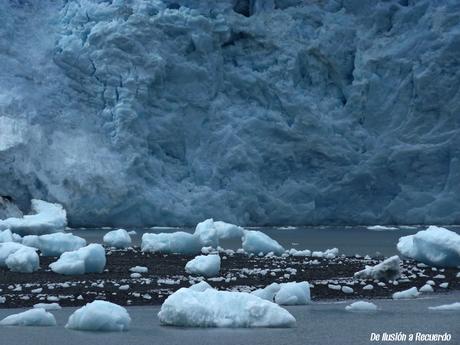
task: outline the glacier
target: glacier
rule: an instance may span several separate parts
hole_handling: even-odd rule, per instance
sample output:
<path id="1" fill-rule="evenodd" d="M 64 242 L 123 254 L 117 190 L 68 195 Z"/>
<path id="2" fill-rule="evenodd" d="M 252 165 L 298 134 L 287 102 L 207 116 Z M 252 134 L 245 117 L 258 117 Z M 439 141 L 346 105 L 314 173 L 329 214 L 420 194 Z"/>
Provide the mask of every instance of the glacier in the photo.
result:
<path id="1" fill-rule="evenodd" d="M 0 3 L 0 195 L 14 201 L 25 214 L 30 208 L 30 200 L 36 198 L 62 204 L 67 211 L 69 226 L 99 226 L 192 225 L 211 217 L 242 225 L 369 224 L 460 224 L 460 3 L 455 0 L 392 0 L 388 1 L 356 0 L 202 0 L 112 0 L 12 0 Z"/>

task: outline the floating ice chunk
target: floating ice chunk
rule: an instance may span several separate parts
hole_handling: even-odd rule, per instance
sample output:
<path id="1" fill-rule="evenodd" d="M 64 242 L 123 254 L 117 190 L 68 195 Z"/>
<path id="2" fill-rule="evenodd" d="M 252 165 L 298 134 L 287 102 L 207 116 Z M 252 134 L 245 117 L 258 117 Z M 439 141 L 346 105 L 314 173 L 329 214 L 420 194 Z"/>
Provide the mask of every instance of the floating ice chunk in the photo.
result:
<path id="1" fill-rule="evenodd" d="M 99 244 L 91 244 L 87 246 L 71 252 L 64 252 L 57 261 L 50 264 L 49 266 L 52 270 L 54 272 L 67 275 L 91 273 L 101 273 L 104 269 L 106 262 L 106 258 L 104 248 Z"/>
<path id="2" fill-rule="evenodd" d="M 57 303 L 38 303 L 33 306 L 33 308 L 41 308 L 45 310 L 59 310 L 63 308 Z"/>
<path id="3" fill-rule="evenodd" d="M 14 272 L 31 273 L 39 269 L 39 257 L 37 253 L 35 248 L 27 247 L 28 246 L 23 246 L 6 258 L 5 263 L 9 269 Z"/>
<path id="4" fill-rule="evenodd" d="M 429 307 L 428 309 L 436 311 L 459 311 L 460 313 L 460 302 L 454 302 L 456 303 L 442 305 L 433 307 Z"/>
<path id="5" fill-rule="evenodd" d="M 116 304 L 110 303 L 110 302 L 98 300 L 88 304 L 77 310 L 69 317 L 68 322 L 65 327 L 70 329 L 92 331 L 124 331 L 128 330 L 131 322 L 131 318 L 126 309 Z"/>
<path id="6" fill-rule="evenodd" d="M 400 238 L 397 247 L 400 253 L 405 256 L 432 266 L 455 267 L 460 265 L 460 235 L 443 227 L 430 226 L 427 230 L 420 231 L 413 235 L 405 236 Z"/>
<path id="7" fill-rule="evenodd" d="M 377 306 L 373 303 L 362 301 L 357 301 L 345 307 L 346 311 L 357 312 L 363 312 L 367 313 L 372 312 L 370 313 L 375 312 L 378 310 Z"/>
<path id="8" fill-rule="evenodd" d="M 181 288 L 165 300 L 158 315 L 161 323 L 167 325 L 193 327 L 294 327 L 296 320 L 288 311 L 273 303 L 247 293 L 239 292 L 218 291 L 214 289 L 207 289 L 203 291 L 195 291 L 189 288 Z"/>
<path id="9" fill-rule="evenodd" d="M 196 291 L 202 292 L 208 289 L 213 289 L 211 285 L 204 281 L 202 281 L 198 283 L 190 286 L 189 289 Z"/>
<path id="10" fill-rule="evenodd" d="M 122 229 L 117 229 L 119 230 L 114 230 L 109 232 L 104 235 L 103 240 L 104 244 L 105 244 L 112 247 L 119 248 L 126 248 L 130 246 L 132 241 L 131 242 L 131 238 L 129 234 L 126 230 Z"/>
<path id="11" fill-rule="evenodd" d="M 266 254 L 272 252 L 276 255 L 280 255 L 284 253 L 284 248 L 276 241 L 267 235 L 260 231 L 253 231 L 245 230 L 244 233 L 242 245 L 243 250 L 249 253 L 257 254 L 261 253 Z"/>
<path id="12" fill-rule="evenodd" d="M 41 200 L 33 199 L 31 202 L 32 211 L 36 214 L 26 215 L 21 218 L 9 218 L 4 220 L 0 220 L 0 229 L 5 229 L 9 228 L 11 231 L 20 235 L 28 235 L 33 234 L 38 235 L 57 232 L 63 230 L 67 225 L 66 212 L 60 204 L 49 203 Z"/>
<path id="13" fill-rule="evenodd" d="M 157 234 L 149 233 L 145 233 L 142 237 L 142 242 L 141 247 L 142 251 L 150 252 L 171 253 L 183 254 L 187 255 L 200 254 L 202 246 L 197 236 L 184 232 L 175 232 L 173 233 L 161 233 Z"/>
<path id="14" fill-rule="evenodd" d="M 434 292 L 434 291 L 433 287 L 429 284 L 426 284 L 420 288 L 419 291 L 421 292 L 428 293 L 426 292 L 430 293 L 428 292 Z"/>
<path id="15" fill-rule="evenodd" d="M 402 291 L 399 292 L 395 292 L 392 296 L 393 299 L 405 299 L 416 298 L 419 294 L 419 293 L 416 287 L 412 287 L 412 288 Z"/>
<path id="16" fill-rule="evenodd" d="M 0 321 L 0 325 L 5 326 L 55 326 L 56 322 L 55 317 L 44 309 L 42 308 L 28 310 L 17 314 L 10 315 Z"/>
<path id="17" fill-rule="evenodd" d="M 21 236 L 17 235 L 19 234 L 12 233 L 10 229 L 7 229 L 3 231 L 0 231 L 0 243 L 11 242 L 16 242 L 20 243 L 22 240 Z"/>
<path id="18" fill-rule="evenodd" d="M 280 284 L 280 290 L 275 294 L 274 299 L 277 304 L 284 305 L 300 305 L 307 304 L 311 302 L 310 291 L 310 286 L 308 282 L 290 282 L 286 283 Z"/>
<path id="19" fill-rule="evenodd" d="M 355 273 L 354 277 L 358 279 L 366 279 L 387 280 L 392 280 L 397 279 L 400 275 L 400 260 L 399 256 L 395 255 L 374 266 L 368 266 L 363 270 Z"/>
<path id="20" fill-rule="evenodd" d="M 140 273 L 146 273 L 148 272 L 148 268 L 147 267 L 139 266 L 134 266 L 136 267 L 132 267 L 129 269 L 131 272 Z"/>
<path id="21" fill-rule="evenodd" d="M 386 226 L 379 225 L 376 225 L 372 226 L 368 226 L 367 228 L 368 230 L 377 231 L 390 231 L 399 230 L 398 227 Z"/>
<path id="22" fill-rule="evenodd" d="M 25 245 L 39 249 L 44 256 L 58 256 L 65 252 L 70 251 L 74 251 L 86 246 L 86 240 L 80 237 L 74 235 L 70 233 L 56 233 L 52 234 L 43 235 L 39 236 L 35 235 L 24 236 L 22 243 Z"/>
<path id="23" fill-rule="evenodd" d="M 196 275 L 201 275 L 207 277 L 212 277 L 218 275 L 220 269 L 221 261 L 220 256 L 215 254 L 209 255 L 203 255 L 197 256 L 193 259 L 188 262 L 185 267 L 186 272 Z"/>

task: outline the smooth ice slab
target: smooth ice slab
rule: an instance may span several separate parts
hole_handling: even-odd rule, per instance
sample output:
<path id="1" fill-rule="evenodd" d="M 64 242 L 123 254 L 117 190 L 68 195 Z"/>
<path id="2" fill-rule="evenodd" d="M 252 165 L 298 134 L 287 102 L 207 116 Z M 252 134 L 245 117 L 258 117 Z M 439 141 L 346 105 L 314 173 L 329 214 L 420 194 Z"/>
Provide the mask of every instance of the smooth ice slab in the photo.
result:
<path id="1" fill-rule="evenodd" d="M 394 280 L 400 276 L 400 260 L 399 256 L 395 255 L 374 266 L 366 266 L 365 269 L 355 273 L 354 277 L 358 279 L 364 279 L 389 280 Z"/>
<path id="2" fill-rule="evenodd" d="M 34 235 L 25 236 L 22 241 L 23 244 L 32 247 L 39 249 L 44 256 L 58 256 L 65 252 L 74 251 L 86 246 L 86 240 L 80 237 L 74 235 L 70 233 L 57 233 L 53 234 L 50 234 L 38 236 Z"/>
<path id="3" fill-rule="evenodd" d="M 132 241 L 131 242 L 131 238 L 129 234 L 126 230 L 122 229 L 117 229 L 119 230 L 114 230 L 109 232 L 104 235 L 103 239 L 104 245 L 105 243 L 108 247 L 109 246 L 117 248 L 126 248 L 130 246 Z"/>
<path id="4" fill-rule="evenodd" d="M 181 288 L 165 300 L 158 315 L 161 323 L 165 325 L 189 327 L 294 327 L 296 320 L 288 311 L 273 303 L 247 293 L 239 292 L 218 291 L 214 289 L 207 289 L 203 291 L 196 291 L 192 289 Z"/>
<path id="5" fill-rule="evenodd" d="M 444 228 L 435 226 L 430 226 L 427 230 L 420 231 L 413 235 L 405 236 L 400 238 L 397 247 L 400 253 L 405 256 L 424 263 L 431 266 L 452 267 L 460 266 L 460 235 L 454 232 Z"/>
<path id="6" fill-rule="evenodd" d="M 0 321 L 0 326 L 56 326 L 56 321 L 54 315 L 53 315 L 42 308 L 32 309 L 16 314 L 11 315 L 7 317 Z"/>
<path id="7" fill-rule="evenodd" d="M 128 331 L 131 322 L 131 318 L 126 309 L 116 304 L 105 301 L 94 301 L 77 310 L 70 316 L 66 325 L 66 328 L 77 330 L 92 331 Z"/>
<path id="8" fill-rule="evenodd" d="M 0 229 L 5 229 L 9 228 L 11 231 L 20 235 L 32 235 L 30 234 L 38 235 L 57 232 L 63 230 L 67 224 L 67 219 L 66 212 L 60 204 L 51 203 L 40 200 L 34 199 L 31 202 L 32 211 L 36 214 L 26 215 L 21 218 L 9 218 L 4 220 L 0 220 Z"/>
<path id="9" fill-rule="evenodd" d="M 99 244 L 91 244 L 87 246 L 71 252 L 64 252 L 57 261 L 50 264 L 49 266 L 53 272 L 66 275 L 93 273 L 101 273 L 104 269 L 106 262 L 106 258 L 104 248 Z"/>
<path id="10" fill-rule="evenodd" d="M 187 263 L 185 267 L 186 272 L 194 275 L 198 275 L 208 277 L 212 277 L 218 275 L 220 270 L 221 262 L 220 256 L 217 254 L 212 254 L 210 255 L 200 255 L 189 261 Z"/>

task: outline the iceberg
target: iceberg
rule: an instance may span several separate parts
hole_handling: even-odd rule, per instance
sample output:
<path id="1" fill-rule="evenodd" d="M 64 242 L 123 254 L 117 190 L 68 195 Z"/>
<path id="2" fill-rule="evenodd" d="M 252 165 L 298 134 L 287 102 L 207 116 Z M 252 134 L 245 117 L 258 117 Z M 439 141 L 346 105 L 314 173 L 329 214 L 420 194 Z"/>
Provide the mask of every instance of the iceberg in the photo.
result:
<path id="1" fill-rule="evenodd" d="M 91 273 L 101 273 L 104 269 L 106 262 L 106 258 L 104 248 L 99 244 L 91 244 L 87 246 L 74 251 L 62 253 L 58 260 L 49 265 L 53 272 L 61 274 L 68 275 Z"/>
<path id="2" fill-rule="evenodd" d="M 0 220 L 0 229 L 10 229 L 11 231 L 20 235 L 39 235 L 48 233 L 52 233 L 64 230 L 67 225 L 67 219 L 66 212 L 60 204 L 51 203 L 36 199 L 32 199 L 31 204 L 31 209 L 36 214 L 26 215 L 21 218 L 8 218 L 4 220 Z"/>
<path id="3" fill-rule="evenodd" d="M 158 316 L 161 323 L 165 325 L 191 327 L 293 327 L 296 321 L 294 317 L 286 310 L 280 307 L 276 304 L 247 293 L 241 292 L 218 291 L 214 289 L 206 289 L 203 291 L 198 291 L 188 288 L 181 288 L 166 299 L 162 306 Z"/>
<path id="4" fill-rule="evenodd" d="M 395 255 L 374 266 L 366 266 L 365 269 L 355 273 L 354 277 L 358 279 L 364 279 L 387 280 L 385 281 L 397 279 L 400 275 L 400 260 L 399 256 Z"/>
<path id="5" fill-rule="evenodd" d="M 345 307 L 345 310 L 353 312 L 360 312 L 369 313 L 376 312 L 378 309 L 376 305 L 374 303 L 362 301 L 357 301 Z"/>
<path id="6" fill-rule="evenodd" d="M 280 305 L 298 305 L 309 304 L 311 301 L 310 290 L 310 286 L 308 282 L 290 282 L 286 283 L 273 283 L 269 285 L 262 289 L 258 289 L 250 293 L 256 296 L 265 300 L 275 302 Z"/>
<path id="7" fill-rule="evenodd" d="M 12 271 L 15 272 L 27 273 L 31 273 L 39 269 L 39 257 L 37 253 L 35 248 L 27 247 L 28 246 L 23 246 L 13 253 L 9 255 L 5 261 L 6 266 Z"/>
<path id="8" fill-rule="evenodd" d="M 408 299 L 415 298 L 419 296 L 419 293 L 416 287 L 412 287 L 412 288 L 403 291 L 397 292 L 395 292 L 392 296 L 393 299 Z"/>
<path id="9" fill-rule="evenodd" d="M 284 248 L 275 240 L 271 238 L 267 235 L 260 231 L 255 231 L 245 230 L 243 235 L 242 246 L 243 250 L 249 253 L 257 254 L 261 253 L 264 254 L 273 253 L 276 255 L 280 255 L 284 253 Z"/>
<path id="10" fill-rule="evenodd" d="M 209 246 L 215 248 L 219 247 L 220 240 L 227 239 L 242 238 L 244 234 L 245 229 L 239 226 L 221 221 L 215 221 L 212 219 L 208 219 L 204 221 L 199 223 L 198 223 L 195 229 L 194 235 L 199 237 L 202 246 Z"/>
<path id="11" fill-rule="evenodd" d="M 78 309 L 71 314 L 65 327 L 69 329 L 88 331 L 101 331 L 105 332 L 110 331 L 128 331 L 131 321 L 130 316 L 125 308 L 116 304 L 105 301 L 100 301 L 98 300 L 87 304 L 83 307 Z"/>
<path id="12" fill-rule="evenodd" d="M 17 314 L 10 315 L 0 321 L 0 326 L 56 326 L 56 321 L 54 315 L 53 315 L 42 308 L 28 310 Z"/>
<path id="13" fill-rule="evenodd" d="M 130 246 L 132 241 L 131 242 L 131 238 L 129 234 L 126 230 L 122 229 L 117 229 L 119 230 L 114 230 L 109 232 L 104 235 L 103 240 L 104 244 L 108 246 L 122 249 Z"/>
<path id="14" fill-rule="evenodd" d="M 189 274 L 198 275 L 208 277 L 212 277 L 218 275 L 220 270 L 221 260 L 219 254 L 213 254 L 209 255 L 203 255 L 197 256 L 193 259 L 187 262 L 185 269 Z"/>
<path id="15" fill-rule="evenodd" d="M 44 256 L 58 256 L 65 252 L 70 251 L 74 251 L 86 246 L 86 240 L 80 237 L 74 235 L 70 233 L 56 233 L 52 234 L 43 235 L 39 236 L 35 235 L 30 235 L 23 237 L 22 244 L 39 249 Z"/>
<path id="16" fill-rule="evenodd" d="M 161 233 L 157 234 L 151 233 L 145 233 L 142 237 L 141 250 L 147 252 L 156 252 L 168 254 L 173 253 L 189 255 L 199 254 L 201 251 L 202 245 L 198 237 L 188 233 L 179 231 L 180 232 L 168 233 Z"/>
<path id="17" fill-rule="evenodd" d="M 460 266 L 460 235 L 454 232 L 444 228 L 435 226 L 430 226 L 427 230 L 420 231 L 413 235 L 405 236 L 400 238 L 398 243 L 397 248 L 402 255 L 431 266 L 450 267 Z"/>

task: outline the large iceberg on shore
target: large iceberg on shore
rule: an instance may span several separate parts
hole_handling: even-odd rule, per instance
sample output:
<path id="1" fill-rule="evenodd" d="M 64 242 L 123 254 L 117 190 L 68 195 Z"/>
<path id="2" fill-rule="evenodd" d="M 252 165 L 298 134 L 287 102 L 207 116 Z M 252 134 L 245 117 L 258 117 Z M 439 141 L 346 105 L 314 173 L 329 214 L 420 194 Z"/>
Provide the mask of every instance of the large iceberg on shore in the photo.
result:
<path id="1" fill-rule="evenodd" d="M 202 245 L 198 237 L 188 233 L 178 231 L 180 232 L 168 233 L 161 233 L 157 234 L 151 233 L 143 233 L 141 247 L 142 251 L 150 252 L 171 253 L 176 253 L 190 255 L 199 254 L 201 251 Z"/>
<path id="2" fill-rule="evenodd" d="M 454 232 L 444 228 L 435 226 L 430 226 L 427 230 L 420 231 L 413 235 L 405 236 L 400 238 L 397 247 L 400 253 L 405 256 L 424 263 L 431 266 L 452 267 L 460 266 L 460 235 Z"/>
<path id="3" fill-rule="evenodd" d="M 77 330 L 92 331 L 128 331 L 131 321 L 130 316 L 125 308 L 116 304 L 105 301 L 96 301 L 86 304 L 85 306 L 78 309 L 71 314 L 66 325 L 66 328 Z"/>
<path id="4" fill-rule="evenodd" d="M 70 233 L 53 233 L 55 234 L 50 234 L 38 236 L 36 235 L 31 235 L 25 236 L 22 240 L 22 244 L 39 249 L 44 256 L 59 256 L 65 252 L 78 250 L 86 245 L 86 240 L 80 237 L 74 235 Z"/>
<path id="5" fill-rule="evenodd" d="M 63 230 L 67 224 L 67 219 L 66 212 L 60 204 L 51 203 L 40 200 L 34 199 L 31 202 L 32 211 L 36 214 L 25 215 L 21 218 L 8 218 L 4 220 L 0 220 L 0 229 L 10 229 L 11 231 L 20 235 L 32 235 L 30 234 L 38 235 L 57 232 Z"/>
<path id="6" fill-rule="evenodd" d="M 284 253 L 284 248 L 275 240 L 270 237 L 264 233 L 260 231 L 253 231 L 245 230 L 244 235 L 242 241 L 242 248 L 248 253 L 258 254 L 260 253 L 264 254 L 273 253 L 276 255 L 280 255 Z"/>
<path id="7" fill-rule="evenodd" d="M 219 254 L 213 254 L 209 255 L 202 255 L 198 256 L 191 260 L 186 263 L 185 269 L 189 274 L 205 276 L 206 277 L 212 277 L 218 275 L 220 270 L 221 260 Z"/>
<path id="8" fill-rule="evenodd" d="M 203 291 L 199 291 L 189 288 L 181 288 L 165 300 L 158 315 L 161 323 L 165 325 L 189 327 L 293 327 L 296 321 L 294 317 L 286 310 L 275 304 L 248 293 L 238 292 L 219 291 L 207 288 Z"/>
<path id="9" fill-rule="evenodd" d="M 105 244 L 109 246 L 117 248 L 126 248 L 130 246 L 132 241 L 130 236 L 128 232 L 126 230 L 122 229 L 117 229 L 119 230 L 114 230 L 109 232 L 104 235 L 103 240 L 104 244 Z"/>
<path id="10" fill-rule="evenodd" d="M 358 279 L 364 279 L 387 280 L 385 281 L 397 279 L 400 275 L 400 260 L 399 256 L 395 255 L 374 266 L 366 266 L 365 269 L 355 273 L 354 277 Z"/>
<path id="11" fill-rule="evenodd" d="M 70 275 L 90 273 L 101 273 L 104 269 L 106 262 L 105 249 L 99 244 L 91 244 L 87 246 L 71 252 L 66 252 L 61 255 L 58 260 L 49 265 L 53 272 L 66 275 Z"/>
<path id="12" fill-rule="evenodd" d="M 0 321 L 0 326 L 56 326 L 56 321 L 54 315 L 48 312 L 42 308 L 32 309 L 16 314 L 8 316 Z"/>

